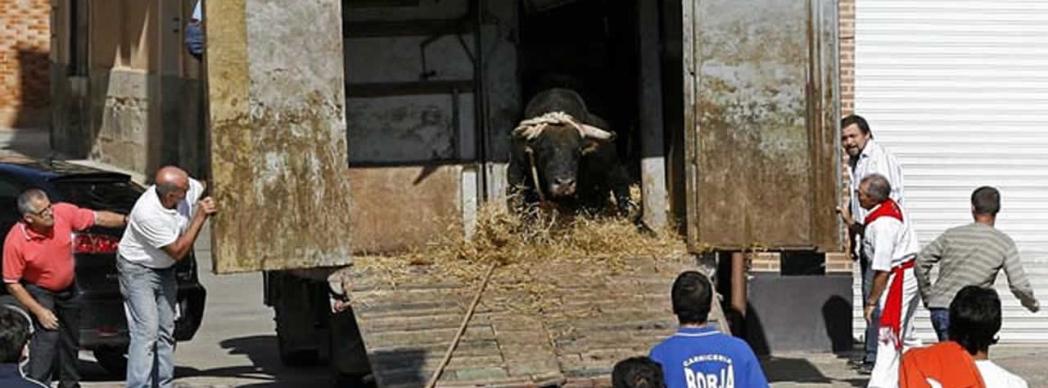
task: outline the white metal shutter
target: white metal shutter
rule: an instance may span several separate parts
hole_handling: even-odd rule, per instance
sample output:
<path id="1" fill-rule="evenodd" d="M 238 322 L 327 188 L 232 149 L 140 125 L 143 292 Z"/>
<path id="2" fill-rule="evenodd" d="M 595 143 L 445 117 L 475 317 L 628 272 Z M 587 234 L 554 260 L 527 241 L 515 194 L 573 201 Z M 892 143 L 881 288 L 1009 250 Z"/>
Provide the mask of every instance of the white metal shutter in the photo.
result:
<path id="1" fill-rule="evenodd" d="M 994 185 L 1002 191 L 1002 209 L 997 226 L 1017 242 L 1027 273 L 1043 305 L 1048 297 L 1048 0 L 856 0 L 856 112 L 867 118 L 877 141 L 897 156 L 903 167 L 905 187 L 904 196 L 922 247 L 949 227 L 971 222 L 968 199 L 972 190 L 981 185 Z M 1014 342 L 1048 341 L 1048 313 L 1031 314 L 1010 294 L 1003 271 L 996 284 L 1003 301 L 1004 319 L 1001 340 Z M 922 308 L 916 324 L 923 338 L 935 339 L 926 310 Z M 864 326 L 859 311 L 855 313 L 856 335 Z"/>

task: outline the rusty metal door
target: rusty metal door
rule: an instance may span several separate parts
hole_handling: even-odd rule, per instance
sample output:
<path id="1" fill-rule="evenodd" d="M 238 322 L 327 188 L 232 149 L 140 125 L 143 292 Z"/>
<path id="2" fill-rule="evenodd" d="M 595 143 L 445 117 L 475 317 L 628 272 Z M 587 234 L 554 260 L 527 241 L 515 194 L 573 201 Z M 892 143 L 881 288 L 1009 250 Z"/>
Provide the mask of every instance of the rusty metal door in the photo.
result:
<path id="1" fill-rule="evenodd" d="M 346 265 L 350 260 L 350 215 L 347 165 L 341 10 L 339 0 L 316 0 L 297 2 L 273 0 L 223 0 L 206 2 L 207 62 L 213 184 L 212 192 L 221 211 L 212 221 L 214 268 L 217 273 Z"/>
<path id="2" fill-rule="evenodd" d="M 688 244 L 692 251 L 756 247 L 779 248 L 815 248 L 828 251 L 840 250 L 841 234 L 835 211 L 840 191 L 840 158 L 836 128 L 838 121 L 837 1 L 833 0 L 691 0 L 684 3 L 685 157 Z"/>

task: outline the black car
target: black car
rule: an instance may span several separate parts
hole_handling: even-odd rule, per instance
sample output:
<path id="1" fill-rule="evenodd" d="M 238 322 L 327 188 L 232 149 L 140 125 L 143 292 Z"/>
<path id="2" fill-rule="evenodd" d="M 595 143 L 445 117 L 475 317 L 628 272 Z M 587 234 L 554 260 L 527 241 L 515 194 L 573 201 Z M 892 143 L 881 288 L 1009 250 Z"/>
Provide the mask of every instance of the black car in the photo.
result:
<path id="1" fill-rule="evenodd" d="M 93 227 L 74 236 L 74 247 L 76 283 L 81 292 L 80 344 L 82 349 L 93 351 L 100 365 L 115 374 L 122 374 L 126 365 L 125 355 L 129 340 L 126 318 L 115 265 L 117 247 L 124 229 Z M 107 210 L 127 215 L 145 189 L 132 181 L 128 175 L 110 172 L 60 161 L 40 161 L 8 158 L 0 160 L 0 231 L 4 236 L 21 217 L 17 209 L 17 196 L 28 188 L 40 188 L 47 192 L 52 202 L 64 202 L 95 210 Z M 180 342 L 190 340 L 199 328 L 203 314 L 206 292 L 198 280 L 195 258 L 191 255 L 175 265 L 178 288 L 175 339 Z M 0 303 L 16 303 L 4 288 L 0 293 Z"/>

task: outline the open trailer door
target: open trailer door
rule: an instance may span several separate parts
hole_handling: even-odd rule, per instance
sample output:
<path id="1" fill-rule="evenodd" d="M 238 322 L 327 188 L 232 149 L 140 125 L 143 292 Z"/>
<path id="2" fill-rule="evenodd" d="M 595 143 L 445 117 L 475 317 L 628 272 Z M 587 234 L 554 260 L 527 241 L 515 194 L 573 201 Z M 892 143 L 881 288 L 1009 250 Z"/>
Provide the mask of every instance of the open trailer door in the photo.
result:
<path id="1" fill-rule="evenodd" d="M 346 265 L 350 260 L 349 184 L 347 178 L 347 161 L 341 8 L 339 0 L 284 1 L 274 0 L 226 0 L 206 2 L 208 95 L 211 141 L 212 191 L 221 212 L 212 220 L 214 271 L 221 273 Z"/>
<path id="2" fill-rule="evenodd" d="M 833 0 L 696 0 L 683 2 L 686 215 L 688 246 L 694 252 L 712 249 L 742 249 L 751 247 L 817 249 L 825 252 L 840 251 L 841 234 L 835 209 L 841 188 L 838 139 L 836 129 L 839 118 L 837 44 L 837 3 Z"/>

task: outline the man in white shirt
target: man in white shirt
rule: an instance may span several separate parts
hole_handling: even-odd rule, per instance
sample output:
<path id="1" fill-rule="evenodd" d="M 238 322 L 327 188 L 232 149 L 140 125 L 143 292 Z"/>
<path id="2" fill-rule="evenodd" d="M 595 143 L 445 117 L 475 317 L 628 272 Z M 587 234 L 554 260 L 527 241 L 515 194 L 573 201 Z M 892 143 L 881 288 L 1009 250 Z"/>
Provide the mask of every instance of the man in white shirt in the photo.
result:
<path id="1" fill-rule="evenodd" d="M 117 266 L 121 291 L 128 316 L 128 327 L 130 334 L 126 383 L 129 388 L 158 386 L 170 387 L 173 379 L 174 326 L 177 286 L 173 265 L 189 255 L 206 219 L 216 212 L 215 204 L 209 196 L 198 201 L 204 189 L 201 183 L 189 177 L 186 172 L 176 167 L 168 166 L 157 171 L 154 185 L 149 187 L 136 202 L 130 214 L 128 226 L 118 248 Z"/>
<path id="2" fill-rule="evenodd" d="M 850 200 L 847 208 L 838 209 L 849 230 L 849 236 L 855 259 L 860 260 L 860 275 L 862 280 L 863 300 L 867 299 L 871 288 L 873 273 L 869 268 L 870 264 L 869 258 L 863 256 L 860 245 L 867 211 L 860 206 L 858 198 L 859 185 L 862 179 L 871 174 L 879 174 L 885 177 L 891 185 L 890 198 L 901 206 L 905 205 L 903 198 L 903 178 L 900 165 L 894 156 L 873 140 L 873 135 L 867 122 L 862 116 L 850 115 L 842 119 L 841 126 L 842 130 L 841 143 L 849 157 L 850 177 Z M 865 357 L 859 361 L 864 371 L 869 372 L 876 358 L 878 331 L 876 321 L 879 311 L 874 311 L 874 323 L 866 325 Z"/>
<path id="3" fill-rule="evenodd" d="M 966 286 L 957 293 L 950 306 L 950 325 L 948 329 L 949 340 L 959 343 L 972 356 L 987 388 L 1005 387 L 1014 388 L 1024 388 L 1028 385 L 1025 380 L 993 363 L 988 357 L 988 348 L 997 342 L 996 336 L 1002 324 L 1001 302 L 997 293 L 994 289 L 975 286 Z"/>
<path id="4" fill-rule="evenodd" d="M 913 325 L 914 314 L 919 303 L 918 283 L 914 275 L 914 266 L 919 247 L 915 234 L 904 216 L 905 212 L 890 196 L 891 187 L 886 177 L 879 174 L 870 174 L 859 183 L 859 204 L 868 212 L 864 221 L 865 229 L 862 244 L 863 253 L 870 258 L 871 268 L 874 273 L 871 290 L 864 307 L 864 315 L 868 323 L 874 321 L 873 311 L 879 307 L 880 317 L 876 318 L 879 325 L 877 356 L 871 375 L 870 387 L 895 388 L 899 383 L 899 364 L 904 348 L 919 346 L 920 342 L 914 334 Z"/>

